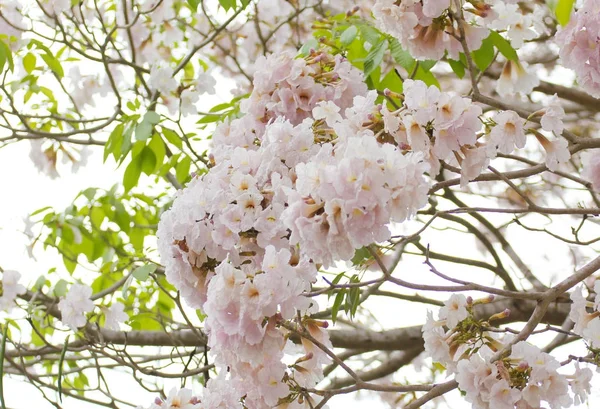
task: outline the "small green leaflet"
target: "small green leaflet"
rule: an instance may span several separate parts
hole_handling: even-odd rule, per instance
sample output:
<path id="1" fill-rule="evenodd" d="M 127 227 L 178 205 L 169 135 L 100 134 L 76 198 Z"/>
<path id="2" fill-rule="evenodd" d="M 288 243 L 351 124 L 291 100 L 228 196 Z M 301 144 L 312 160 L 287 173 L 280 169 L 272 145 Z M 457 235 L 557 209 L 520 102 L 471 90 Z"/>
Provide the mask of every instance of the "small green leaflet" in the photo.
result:
<path id="1" fill-rule="evenodd" d="M 495 56 L 494 45 L 491 39 L 489 37 L 483 40 L 481 47 L 479 49 L 472 52 L 472 57 L 475 64 L 479 70 L 483 71 L 488 68 L 493 61 Z"/>
<path id="2" fill-rule="evenodd" d="M 341 34 L 340 39 L 341 44 L 346 47 L 347 46 L 353 42 L 356 37 L 358 33 L 358 28 L 354 25 L 349 27 Z"/>
<path id="3" fill-rule="evenodd" d="M 369 53 L 366 57 L 364 63 L 364 72 L 366 78 L 381 64 L 386 50 L 388 46 L 388 42 L 386 38 L 384 40 L 373 46 Z"/>
<path id="4" fill-rule="evenodd" d="M 146 281 L 152 272 L 153 273 L 157 268 L 158 267 L 154 264 L 146 264 L 148 265 L 141 266 L 135 269 L 132 274 L 134 278 L 135 278 L 139 281 Z"/>
<path id="5" fill-rule="evenodd" d="M 187 0 L 187 2 L 193 11 L 197 11 L 197 8 L 200 3 L 200 0 Z"/>
<path id="6" fill-rule="evenodd" d="M 502 55 L 509 60 L 516 62 L 520 61 L 519 60 L 516 50 L 512 47 L 509 41 L 504 38 L 498 33 L 495 31 L 490 31 L 490 36 L 486 39 L 490 40 Z"/>
<path id="7" fill-rule="evenodd" d="M 571 13 L 575 2 L 574 0 L 558 0 L 555 11 L 556 17 L 558 21 L 561 26 L 565 26 L 569 22 Z"/>

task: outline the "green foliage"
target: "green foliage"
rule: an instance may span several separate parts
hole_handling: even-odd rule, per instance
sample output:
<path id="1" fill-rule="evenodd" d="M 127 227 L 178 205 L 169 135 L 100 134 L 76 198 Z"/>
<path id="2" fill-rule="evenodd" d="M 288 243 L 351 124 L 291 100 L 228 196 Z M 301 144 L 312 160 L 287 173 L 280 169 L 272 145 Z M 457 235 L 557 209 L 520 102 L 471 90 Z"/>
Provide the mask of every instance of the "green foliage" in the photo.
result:
<path id="1" fill-rule="evenodd" d="M 478 50 L 472 51 L 472 55 L 473 61 L 479 70 L 485 71 L 494 60 L 495 56 L 494 43 L 489 36 L 482 41 L 482 45 Z"/>
<path id="2" fill-rule="evenodd" d="M 495 31 L 491 30 L 488 38 L 487 39 L 491 41 L 501 54 L 506 58 L 513 61 L 518 62 L 519 60 L 516 50 L 512 46 L 508 40 L 507 40 Z"/>
<path id="3" fill-rule="evenodd" d="M 570 19 L 571 13 L 575 4 L 575 0 L 558 0 L 557 5 L 556 3 L 555 13 L 557 20 L 561 26 L 567 25 Z"/>

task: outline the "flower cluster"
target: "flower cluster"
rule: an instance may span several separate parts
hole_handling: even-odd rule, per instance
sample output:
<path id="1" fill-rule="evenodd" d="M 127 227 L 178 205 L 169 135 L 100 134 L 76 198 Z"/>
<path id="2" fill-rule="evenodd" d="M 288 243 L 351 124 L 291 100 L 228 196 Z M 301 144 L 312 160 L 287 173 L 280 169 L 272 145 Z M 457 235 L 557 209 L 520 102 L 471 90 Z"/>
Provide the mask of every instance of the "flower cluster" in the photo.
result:
<path id="1" fill-rule="evenodd" d="M 94 307 L 94 302 L 89 298 L 92 294 L 92 290 L 89 286 L 78 284 L 74 284 L 70 289 L 66 296 L 60 300 L 58 307 L 61 313 L 61 321 L 75 331 L 86 324 L 86 319 L 85 314 L 92 311 Z"/>
<path id="2" fill-rule="evenodd" d="M 415 59 L 432 59 L 439 60 L 447 52 L 451 58 L 458 59 L 463 49 L 460 39 L 463 34 L 469 50 L 476 50 L 480 48 L 483 40 L 489 35 L 489 29 L 505 31 L 514 48 L 520 48 L 524 41 L 533 39 L 546 31 L 543 21 L 544 9 L 538 6 L 526 14 L 514 1 L 482 1 L 464 2 L 465 9 L 460 11 L 468 20 L 464 23 L 457 17 L 456 6 L 452 0 L 413 0 L 398 2 L 391 0 L 377 0 L 373 8 L 373 14 L 380 29 L 394 36 Z"/>
<path id="3" fill-rule="evenodd" d="M 575 324 L 573 331 L 589 342 L 591 347 L 595 349 L 600 349 L 600 281 L 596 281 L 594 285 L 594 292 L 596 295 L 593 302 L 587 300 L 583 293 L 583 287 L 581 286 L 575 289 L 571 294 L 572 303 L 569 317 Z"/>
<path id="4" fill-rule="evenodd" d="M 404 221 L 426 203 L 428 184 L 423 173 L 428 169 L 420 154 L 404 153 L 394 144 L 382 143 L 375 134 L 377 124 L 373 120 L 379 109 L 374 92 L 367 93 L 361 74 L 341 57 L 315 50 L 306 58 L 295 59 L 288 53 L 273 55 L 257 62 L 254 91 L 241 105 L 242 117 L 220 126 L 213 137 L 212 166 L 206 175 L 194 178 L 178 195 L 170 211 L 162 215 L 158 230 L 159 248 L 167 276 L 190 305 L 204 310 L 210 346 L 219 367 L 227 367 L 231 386 L 247 407 L 272 407 L 282 399 L 295 400 L 297 387 L 312 387 L 321 379 L 321 367 L 330 359 L 321 347 L 331 347 L 326 331 L 327 323 L 305 318 L 293 324 L 305 337 L 300 354 L 289 367 L 283 363 L 287 329 L 281 322 L 307 314 L 317 306 L 313 300 L 304 296 L 316 279 L 316 265 L 332 265 L 335 261 L 352 259 L 355 249 L 391 237 L 387 225 L 392 221 Z"/>
<path id="5" fill-rule="evenodd" d="M 65 296 L 61 299 L 58 304 L 59 311 L 61 312 L 61 321 L 75 331 L 79 328 L 85 326 L 87 322 L 86 314 L 94 310 L 95 305 L 91 298 L 92 294 L 92 288 L 86 285 L 78 284 L 73 284 Z M 105 320 L 104 327 L 108 329 L 119 330 L 120 324 L 128 319 L 128 315 L 124 311 L 124 305 L 119 302 L 113 302 L 110 307 L 101 307 L 104 312 Z"/>
<path id="6" fill-rule="evenodd" d="M 190 389 L 184 388 L 177 390 L 177 388 L 172 388 L 165 400 L 158 398 L 147 408 L 150 409 L 206 409 L 210 407 L 202 404 L 201 405 L 199 398 L 193 395 L 192 391 Z M 144 409 L 141 405 L 135 409 Z M 220 406 L 212 406 L 216 408 Z"/>
<path id="7" fill-rule="evenodd" d="M 447 161 L 456 161 L 461 167 L 461 187 L 477 177 L 499 153 L 510 154 L 516 148 L 524 148 L 528 131 L 534 134 L 546 152 L 546 164 L 550 170 L 556 170 L 559 164 L 567 162 L 570 158 L 567 141 L 561 138 L 550 141 L 536 129 L 526 129 L 526 121 L 513 111 L 499 111 L 490 117 L 483 117 L 481 107 L 473 103 L 470 99 L 444 92 L 433 86 L 428 87 L 421 81 L 405 80 L 404 85 L 403 105 L 391 113 L 385 105 L 380 112 L 384 127 L 384 131 L 393 137 L 399 145 L 416 152 L 421 152 L 429 160 L 433 175 L 439 170 L 439 159 Z M 549 101 L 547 107 L 535 114 L 541 115 L 542 129 L 560 135 L 564 128 L 563 122 L 564 111 L 554 96 Z"/>
<path id="8" fill-rule="evenodd" d="M 493 352 L 489 347 L 485 346 L 467 359 L 463 359 L 458 362 L 456 378 L 460 389 L 466 393 L 465 399 L 473 404 L 473 409 L 504 408 L 509 409 L 518 408 L 541 409 L 544 401 L 553 408 L 564 408 L 572 406 L 573 400 L 569 394 L 569 388 L 574 395 L 576 403 L 584 402 L 590 392 L 592 372 L 589 368 L 577 368 L 575 375 L 567 376 L 559 373 L 560 363 L 552 356 L 543 352 L 537 347 L 525 341 L 521 341 L 512 346 L 512 352 L 507 358 L 492 362 Z"/>
<path id="9" fill-rule="evenodd" d="M 17 296 L 25 293 L 26 289 L 23 285 L 19 284 L 21 274 L 12 270 L 5 270 L 2 275 L 2 279 L 0 282 L 0 310 L 9 311 L 14 307 L 14 302 Z"/>
<path id="10" fill-rule="evenodd" d="M 566 67 L 574 70 L 577 75 L 578 82 L 582 89 L 594 97 L 600 98 L 600 0 L 585 0 L 582 7 L 572 15 L 568 24 L 557 32 L 555 40 L 559 47 L 562 64 Z"/>
<path id="11" fill-rule="evenodd" d="M 491 316 L 486 320 L 476 320 L 473 314 L 473 307 L 478 304 L 490 302 L 494 297 L 475 301 L 460 294 L 453 294 L 440 310 L 438 320 L 433 320 L 433 314 L 429 311 L 427 322 L 423 328 L 423 334 L 426 352 L 434 361 L 442 363 L 450 373 L 454 373 L 459 387 L 465 394 L 466 400 L 472 404 L 474 409 L 541 409 L 544 401 L 554 408 L 570 407 L 574 399 L 576 404 L 583 403 L 590 392 L 591 369 L 576 367 L 575 375 L 564 375 L 557 372 L 561 365 L 555 358 L 529 343 L 524 341 L 514 343 L 513 335 L 500 336 L 487 330 L 490 321 L 505 318 L 510 314 L 508 310 Z M 510 356 L 505 357 L 495 355 L 500 351 L 504 351 L 508 345 L 512 345 Z M 573 399 L 569 394 L 569 390 L 573 393 Z"/>

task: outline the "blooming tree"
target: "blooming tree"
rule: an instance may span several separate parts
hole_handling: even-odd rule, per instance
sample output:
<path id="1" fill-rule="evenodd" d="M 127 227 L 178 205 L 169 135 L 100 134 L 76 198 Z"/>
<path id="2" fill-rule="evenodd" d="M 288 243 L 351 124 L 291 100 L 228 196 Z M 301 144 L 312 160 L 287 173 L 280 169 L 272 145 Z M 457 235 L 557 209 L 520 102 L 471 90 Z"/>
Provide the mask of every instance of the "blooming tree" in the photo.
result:
<path id="1" fill-rule="evenodd" d="M 30 382 L 53 407 L 78 400 L 96 407 L 183 408 L 336 408 L 344 396 L 360 394 L 394 407 L 472 407 L 476 409 L 517 409 L 565 408 L 597 401 L 591 392 L 600 358 L 600 261 L 596 254 L 600 208 L 600 125 L 600 1 L 432 0 L 291 0 L 40 0 L 30 1 L 0 0 L 0 144 L 29 143 L 31 160 L 43 177 L 58 178 L 85 165 L 95 150 L 103 155 L 106 171 L 120 167 L 123 181 L 107 191 L 90 185 L 64 210 L 41 207 L 26 220 L 31 256 L 47 250 L 64 261 L 37 278 L 12 269 L 2 270 L 0 376 Z M 111 375 L 124 372 L 140 393 L 125 391 Z M 13 392 L 0 384 L 0 408 L 5 409 Z M 217 94 L 228 102 L 211 104 Z M 181 387 L 166 387 L 175 378 Z"/>

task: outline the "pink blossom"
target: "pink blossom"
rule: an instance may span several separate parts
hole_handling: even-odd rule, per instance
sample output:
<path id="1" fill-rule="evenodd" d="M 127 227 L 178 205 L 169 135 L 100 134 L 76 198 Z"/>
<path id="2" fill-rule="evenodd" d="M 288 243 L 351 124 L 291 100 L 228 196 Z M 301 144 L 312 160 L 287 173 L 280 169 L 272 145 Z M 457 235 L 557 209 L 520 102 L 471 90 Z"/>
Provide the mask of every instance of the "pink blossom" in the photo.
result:
<path id="1" fill-rule="evenodd" d="M 496 124 L 491 130 L 490 135 L 491 143 L 496 146 L 498 151 L 505 154 L 511 153 L 515 148 L 524 148 L 526 141 L 526 136 L 523 127 L 525 122 L 515 111 L 503 111 L 496 114 L 493 119 Z"/>
<path id="2" fill-rule="evenodd" d="M 597 0 L 585 0 L 582 8 L 573 13 L 567 25 L 559 29 L 555 37 L 556 42 L 560 48 L 560 57 L 562 62 L 565 67 L 573 69 L 577 75 L 578 83 L 584 91 L 595 97 L 600 97 L 600 55 L 598 51 L 600 43 L 600 15 L 598 12 L 600 5 Z"/>

